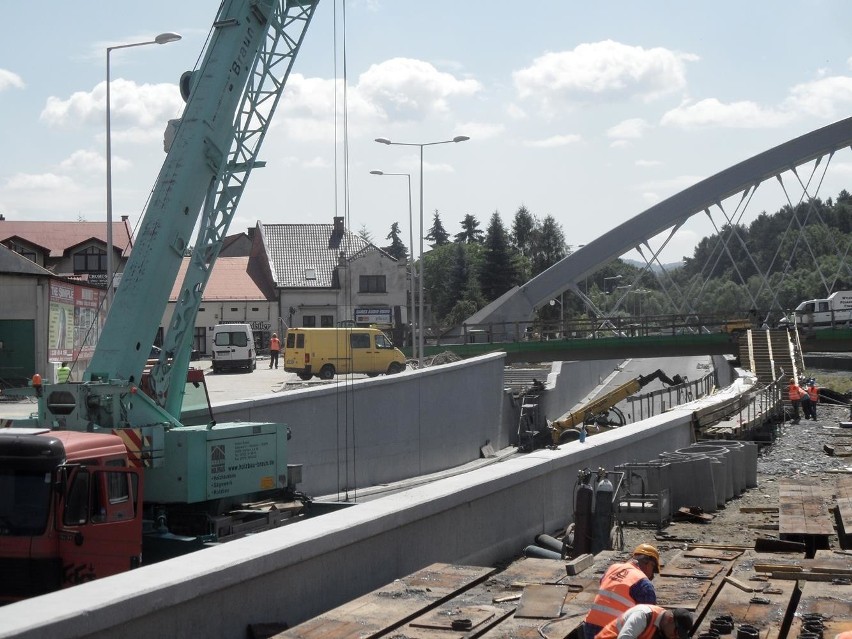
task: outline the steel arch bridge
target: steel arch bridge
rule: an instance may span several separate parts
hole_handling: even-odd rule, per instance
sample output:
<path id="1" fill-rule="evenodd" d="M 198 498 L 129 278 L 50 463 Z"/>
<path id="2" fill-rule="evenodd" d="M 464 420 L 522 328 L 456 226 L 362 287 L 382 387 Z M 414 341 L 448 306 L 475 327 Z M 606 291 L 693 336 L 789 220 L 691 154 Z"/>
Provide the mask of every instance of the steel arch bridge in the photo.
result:
<path id="1" fill-rule="evenodd" d="M 852 116 L 789 141 L 728 168 L 651 207 L 577 250 L 524 284 L 514 288 L 467 319 L 464 326 L 479 325 L 508 326 L 513 322 L 531 321 L 537 309 L 565 291 L 574 291 L 598 317 L 604 316 L 577 285 L 614 260 L 634 249 L 646 260 L 646 272 L 656 265 L 655 273 L 673 307 L 684 313 L 696 312 L 691 307 L 697 291 L 685 291 L 665 286 L 665 269 L 657 258 L 673 235 L 692 216 L 705 214 L 713 221 L 711 210 L 721 212 L 726 224 L 735 225 L 742 216 L 756 191 L 762 184 L 775 180 L 781 189 L 782 197 L 791 207 L 804 202 L 814 202 L 834 154 L 852 144 Z M 849 246 L 834 246 L 840 261 L 841 273 L 819 274 L 828 294 L 839 275 L 850 275 Z M 719 256 L 727 254 L 738 274 L 739 270 L 726 244 L 720 237 Z M 791 182 L 801 193 L 798 202 L 791 200 L 787 182 Z M 652 250 L 648 240 L 666 234 L 661 246 Z M 768 285 L 769 272 L 763 272 L 754 264 L 762 279 L 761 290 Z M 734 211 L 729 214 L 724 203 L 727 199 L 734 202 Z M 493 339 L 501 341 L 500 334 L 493 334 Z M 800 228 L 805 220 L 796 220 Z"/>

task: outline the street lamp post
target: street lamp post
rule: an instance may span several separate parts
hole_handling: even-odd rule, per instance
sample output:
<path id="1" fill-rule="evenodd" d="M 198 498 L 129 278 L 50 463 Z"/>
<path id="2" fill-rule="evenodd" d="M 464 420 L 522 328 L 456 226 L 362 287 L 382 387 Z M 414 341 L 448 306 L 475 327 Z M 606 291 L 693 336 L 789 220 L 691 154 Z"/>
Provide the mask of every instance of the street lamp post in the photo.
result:
<path id="1" fill-rule="evenodd" d="M 388 173 L 378 170 L 372 170 L 370 174 L 381 176 L 403 176 L 407 178 L 408 186 L 409 220 L 410 242 L 409 262 L 410 282 L 410 313 L 408 319 L 411 325 L 412 349 L 412 358 L 417 358 L 417 350 L 416 346 L 414 317 L 415 313 L 415 274 L 414 257 L 413 222 L 410 173 Z"/>
<path id="2" fill-rule="evenodd" d="M 607 284 L 608 281 L 615 281 L 621 279 L 623 275 L 614 275 L 616 276 L 606 277 L 603 279 L 604 285 L 604 291 L 607 296 L 611 293 Z M 611 312 L 609 308 L 607 312 Z"/>
<path id="3" fill-rule="evenodd" d="M 423 216 L 424 212 L 423 167 L 423 150 L 425 146 L 463 142 L 469 140 L 468 136 L 460 135 L 448 140 L 424 143 L 416 143 L 394 142 L 386 138 L 375 138 L 376 142 L 387 145 L 412 146 L 420 147 L 420 192 L 419 221 L 420 225 L 419 256 L 421 262 L 420 269 L 419 292 L 418 331 L 418 367 L 423 369 L 424 361 L 424 295 L 423 291 L 425 267 L 423 256 L 424 222 Z"/>
<path id="4" fill-rule="evenodd" d="M 110 67 L 110 55 L 113 50 L 135 47 L 153 44 L 166 44 L 180 40 L 181 36 L 177 33 L 167 32 L 156 36 L 153 40 L 112 46 L 106 48 L 106 180 L 107 236 L 107 310 L 111 307 L 113 296 L 113 279 L 114 275 L 113 256 L 112 211 L 111 140 L 111 90 Z"/>

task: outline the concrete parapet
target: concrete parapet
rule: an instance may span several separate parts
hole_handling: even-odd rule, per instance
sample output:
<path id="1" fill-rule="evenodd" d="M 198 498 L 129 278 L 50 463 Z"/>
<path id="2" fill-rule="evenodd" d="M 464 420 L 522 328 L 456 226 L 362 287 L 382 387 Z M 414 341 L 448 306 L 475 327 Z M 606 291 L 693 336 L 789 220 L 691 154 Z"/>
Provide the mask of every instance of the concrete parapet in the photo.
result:
<path id="1" fill-rule="evenodd" d="M 198 636 L 207 639 L 227 639 L 244 635 L 247 624 L 276 621 L 294 625 L 436 561 L 488 566 L 516 554 L 538 534 L 563 529 L 573 513 L 571 489 L 581 468 L 610 468 L 638 459 L 654 459 L 665 446 L 686 447 L 692 438 L 691 412 L 674 410 L 645 421 L 595 435 L 584 443 L 572 442 L 554 450 L 540 450 L 313 519 L 258 534 L 175 559 L 0 608 L 0 637 L 21 639 L 74 638 L 148 639 L 152 636 Z"/>

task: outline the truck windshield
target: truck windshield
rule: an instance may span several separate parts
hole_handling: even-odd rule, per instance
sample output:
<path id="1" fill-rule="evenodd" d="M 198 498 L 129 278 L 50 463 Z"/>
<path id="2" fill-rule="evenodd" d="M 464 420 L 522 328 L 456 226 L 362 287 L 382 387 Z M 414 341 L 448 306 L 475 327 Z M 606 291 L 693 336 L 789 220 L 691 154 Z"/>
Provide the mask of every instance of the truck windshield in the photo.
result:
<path id="1" fill-rule="evenodd" d="M 0 472 L 0 536 L 33 536 L 43 534 L 47 524 L 50 504 L 51 486 L 50 473 L 44 472 L 2 468 Z"/>

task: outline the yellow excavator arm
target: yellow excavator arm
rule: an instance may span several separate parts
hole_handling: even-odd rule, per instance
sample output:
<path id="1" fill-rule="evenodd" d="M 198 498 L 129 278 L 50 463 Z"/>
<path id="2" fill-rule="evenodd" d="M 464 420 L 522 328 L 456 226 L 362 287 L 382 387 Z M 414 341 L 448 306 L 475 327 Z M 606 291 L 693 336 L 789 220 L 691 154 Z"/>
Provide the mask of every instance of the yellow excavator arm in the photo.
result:
<path id="1" fill-rule="evenodd" d="M 658 379 L 671 386 L 682 384 L 685 380 L 679 374 L 670 379 L 662 370 L 658 369 L 649 375 L 637 377 L 625 383 L 584 405 L 578 409 L 569 413 L 561 419 L 552 422 L 548 421 L 548 427 L 551 433 L 554 444 L 560 444 L 562 434 L 566 431 L 587 423 L 596 416 L 612 408 L 617 404 L 642 388 L 652 381 Z"/>

